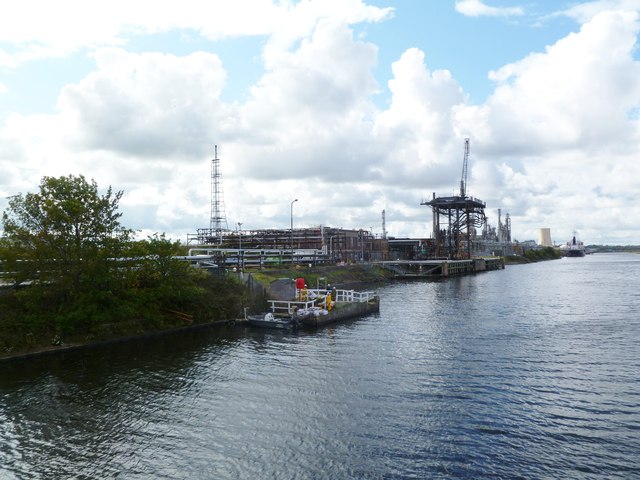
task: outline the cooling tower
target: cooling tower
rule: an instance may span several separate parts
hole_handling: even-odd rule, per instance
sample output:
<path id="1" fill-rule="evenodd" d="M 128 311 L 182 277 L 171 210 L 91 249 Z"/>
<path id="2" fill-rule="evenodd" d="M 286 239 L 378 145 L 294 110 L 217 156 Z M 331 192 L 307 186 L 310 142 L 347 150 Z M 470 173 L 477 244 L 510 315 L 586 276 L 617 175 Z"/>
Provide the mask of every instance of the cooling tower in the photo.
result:
<path id="1" fill-rule="evenodd" d="M 551 239 L 550 230 L 550 228 L 540 228 L 539 231 L 539 235 L 538 244 L 545 247 L 553 246 Z"/>

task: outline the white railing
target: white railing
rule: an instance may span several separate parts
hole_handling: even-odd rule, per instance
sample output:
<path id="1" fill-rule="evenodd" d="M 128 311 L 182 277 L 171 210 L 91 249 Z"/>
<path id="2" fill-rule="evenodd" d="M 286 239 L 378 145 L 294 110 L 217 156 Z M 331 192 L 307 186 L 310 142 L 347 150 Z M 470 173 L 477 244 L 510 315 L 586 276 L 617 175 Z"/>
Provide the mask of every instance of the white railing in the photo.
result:
<path id="1" fill-rule="evenodd" d="M 271 311 L 275 316 L 291 316 L 295 310 L 307 311 L 316 307 L 326 308 L 327 289 L 296 289 L 296 297 L 300 300 L 285 301 L 287 300 L 269 300 Z M 357 303 L 370 301 L 377 297 L 376 293 L 372 291 L 361 292 L 352 290 L 335 289 L 335 298 L 331 297 L 334 302 Z"/>
<path id="2" fill-rule="evenodd" d="M 331 300 L 338 302 L 347 302 L 351 303 L 358 302 L 366 302 L 376 297 L 378 295 L 372 291 L 359 292 L 361 291 L 339 289 L 335 289 L 335 299 L 333 296 Z M 324 297 L 330 292 L 334 294 L 333 290 L 329 291 L 326 289 L 306 289 L 307 299 L 315 300 L 319 297 Z M 303 291 L 298 289 L 296 291 L 296 297 L 299 298 Z"/>
<path id="3" fill-rule="evenodd" d="M 375 292 L 371 291 L 360 292 L 356 291 L 350 291 L 352 295 L 352 302 L 367 302 L 374 299 L 377 295 Z"/>
<path id="4" fill-rule="evenodd" d="M 325 289 L 296 289 L 296 297 L 298 300 L 287 301 L 283 300 L 269 300 L 271 311 L 274 315 L 281 316 L 285 316 L 293 314 L 295 306 L 299 310 L 308 310 L 316 307 L 327 308 L 326 300 L 328 291 Z M 353 290 L 335 289 L 335 297 L 331 298 L 332 302 L 356 303 L 367 302 L 377 297 L 376 293 L 372 291 L 361 292 Z"/>
<path id="5" fill-rule="evenodd" d="M 291 301 L 273 300 L 269 300 L 271 307 L 271 312 L 276 316 L 289 316 L 293 315 L 295 309 L 300 310 L 306 310 L 310 309 L 316 305 L 316 302 L 312 300 L 308 301 Z"/>

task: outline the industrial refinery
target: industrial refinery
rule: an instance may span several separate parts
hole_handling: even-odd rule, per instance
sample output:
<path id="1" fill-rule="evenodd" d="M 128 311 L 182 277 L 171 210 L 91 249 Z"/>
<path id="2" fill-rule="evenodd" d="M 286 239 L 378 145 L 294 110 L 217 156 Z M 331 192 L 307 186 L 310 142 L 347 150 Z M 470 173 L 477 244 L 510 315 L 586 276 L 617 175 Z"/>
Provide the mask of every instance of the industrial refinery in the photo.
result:
<path id="1" fill-rule="evenodd" d="M 488 222 L 485 213 L 486 204 L 482 200 L 467 195 L 467 175 L 470 151 L 470 139 L 464 139 L 464 149 L 459 194 L 440 198 L 434 193 L 430 200 L 424 200 L 419 204 L 430 207 L 432 214 L 432 232 L 424 238 L 399 238 L 387 236 L 385 211 L 381 211 L 382 235 L 376 237 L 371 230 L 337 228 L 322 225 L 308 228 L 294 228 L 292 220 L 290 228 L 278 229 L 243 229 L 240 222 L 235 228 L 229 230 L 224 210 L 220 164 L 216 145 L 214 157 L 211 161 L 211 211 L 209 227 L 197 229 L 196 233 L 188 235 L 187 241 L 192 255 L 208 255 L 214 257 L 218 263 L 240 267 L 263 267 L 271 264 L 302 263 L 337 263 L 438 260 L 461 260 L 482 257 L 504 256 L 513 254 L 510 217 L 507 212 L 503 222 L 501 213 L 498 209 L 498 226 L 492 227 Z M 291 202 L 292 210 L 297 198 Z"/>

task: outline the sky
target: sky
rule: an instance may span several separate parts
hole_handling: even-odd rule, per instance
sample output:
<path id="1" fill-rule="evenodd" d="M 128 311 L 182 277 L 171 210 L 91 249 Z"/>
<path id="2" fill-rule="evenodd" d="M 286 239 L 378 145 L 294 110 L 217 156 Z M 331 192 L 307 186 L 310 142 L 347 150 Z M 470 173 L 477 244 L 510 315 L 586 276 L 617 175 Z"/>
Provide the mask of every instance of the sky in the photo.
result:
<path id="1" fill-rule="evenodd" d="M 0 20 L 0 211 L 7 207 L 9 196 L 37 191 L 43 176 L 83 175 L 101 187 L 124 191 L 120 204 L 123 226 L 136 230 L 142 239 L 157 232 L 186 243 L 188 233 L 211 226 L 211 160 L 217 145 L 225 219 L 229 229 L 289 228 L 319 226 L 369 230 L 381 236 L 383 209 L 388 236 L 430 238 L 433 214 L 422 201 L 459 192 L 465 138 L 471 139 L 466 193 L 485 202 L 489 225 L 498 226 L 498 210 L 511 218 L 512 238 L 521 241 L 537 239 L 539 228 L 550 228 L 553 242 L 566 243 L 575 232 L 586 244 L 640 244 L 640 58 L 638 50 L 640 0 L 565 1 L 561 0 L 303 0 L 165 1 L 4 0 Z"/>

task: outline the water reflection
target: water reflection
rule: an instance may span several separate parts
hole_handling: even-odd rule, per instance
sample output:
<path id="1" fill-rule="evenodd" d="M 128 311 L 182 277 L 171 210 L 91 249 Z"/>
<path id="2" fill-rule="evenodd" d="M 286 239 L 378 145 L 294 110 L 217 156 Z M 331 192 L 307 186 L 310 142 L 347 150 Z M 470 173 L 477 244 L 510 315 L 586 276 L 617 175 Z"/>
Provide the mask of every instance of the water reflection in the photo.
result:
<path id="1" fill-rule="evenodd" d="M 393 283 L 382 290 L 381 314 L 317 331 L 288 333 L 237 328 L 220 331 L 203 331 L 0 366 L 0 478 L 385 478 L 574 477 L 628 477 L 639 474 L 634 454 L 640 447 L 638 439 L 640 393 L 638 349 L 640 296 L 626 285 L 640 278 L 640 263 L 604 257 L 581 259 L 587 262 L 549 262 L 438 282 Z"/>

